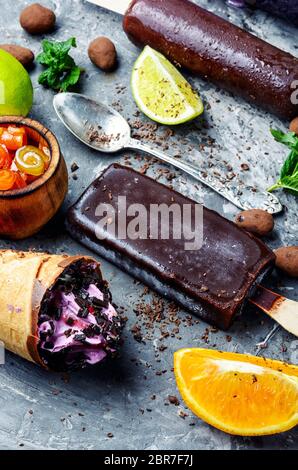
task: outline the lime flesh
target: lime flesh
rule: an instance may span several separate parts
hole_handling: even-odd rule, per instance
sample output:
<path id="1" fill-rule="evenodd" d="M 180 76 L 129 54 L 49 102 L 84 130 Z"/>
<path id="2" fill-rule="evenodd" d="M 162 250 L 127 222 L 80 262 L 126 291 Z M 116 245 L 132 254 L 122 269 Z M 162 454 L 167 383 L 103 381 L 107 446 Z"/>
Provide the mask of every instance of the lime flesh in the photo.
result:
<path id="1" fill-rule="evenodd" d="M 199 96 L 181 74 L 164 56 L 147 45 L 134 65 L 131 82 L 133 96 L 138 106 L 143 113 L 153 120 L 162 124 L 174 125 L 183 123 L 193 119 L 201 114 L 204 110 L 202 102 Z"/>
<path id="2" fill-rule="evenodd" d="M 14 115 L 27 116 L 31 109 L 33 101 L 33 89 L 31 80 L 28 73 L 19 61 L 15 59 L 12 55 L 0 49 L 0 115 Z"/>

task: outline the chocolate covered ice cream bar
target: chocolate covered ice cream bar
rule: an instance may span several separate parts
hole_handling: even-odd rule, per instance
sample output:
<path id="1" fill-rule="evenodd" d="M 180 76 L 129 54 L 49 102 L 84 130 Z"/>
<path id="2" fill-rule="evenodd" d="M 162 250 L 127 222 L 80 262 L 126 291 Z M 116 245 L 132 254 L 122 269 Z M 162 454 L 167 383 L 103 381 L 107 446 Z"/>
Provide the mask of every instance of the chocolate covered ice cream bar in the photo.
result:
<path id="1" fill-rule="evenodd" d="M 284 119 L 291 119 L 297 116 L 298 112 L 297 100 L 294 99 L 295 84 L 298 79 L 298 61 L 296 57 L 272 45 L 188 0 L 132 0 L 123 20 L 123 28 L 130 40 L 138 46 L 148 45 L 160 52 L 174 63 L 178 63 L 183 67 L 211 82 Z M 290 0 L 286 3 L 296 4 L 298 0 Z M 289 16 L 293 17 L 292 13 L 296 7 L 292 7 Z M 270 2 L 259 1 L 258 4 Z"/>
<path id="2" fill-rule="evenodd" d="M 141 204 L 149 214 L 152 204 L 164 204 L 169 206 L 174 203 L 182 209 L 187 205 L 192 208 L 191 213 L 195 213 L 196 202 L 137 172 L 130 168 L 114 164 L 105 170 L 99 178 L 95 180 L 78 201 L 68 212 L 67 221 L 67 229 L 73 237 L 119 267 L 145 283 L 165 297 L 176 302 L 186 309 L 196 314 L 210 323 L 224 329 L 229 327 L 235 314 L 239 312 L 253 291 L 255 286 L 273 266 L 275 257 L 263 242 L 213 211 L 203 208 L 203 243 L 200 249 L 186 250 L 185 239 L 181 238 L 173 239 L 174 223 L 170 218 L 169 239 L 152 239 L 151 233 L 141 239 L 118 239 L 118 229 L 123 216 L 119 207 L 119 196 L 126 197 L 126 206 L 130 208 L 132 204 Z M 115 235 L 99 222 L 100 207 L 104 205 L 108 205 L 115 209 L 115 220 L 108 221 L 111 225 L 115 224 Z M 133 217 L 127 217 L 128 225 Z"/>

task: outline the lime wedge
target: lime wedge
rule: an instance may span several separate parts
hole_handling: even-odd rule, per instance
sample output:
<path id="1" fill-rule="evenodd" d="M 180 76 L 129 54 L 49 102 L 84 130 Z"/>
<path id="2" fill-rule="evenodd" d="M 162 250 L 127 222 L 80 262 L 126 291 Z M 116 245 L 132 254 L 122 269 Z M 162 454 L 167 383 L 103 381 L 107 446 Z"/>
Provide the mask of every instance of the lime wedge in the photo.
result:
<path id="1" fill-rule="evenodd" d="M 199 96 L 181 74 L 164 56 L 148 46 L 146 46 L 134 65 L 131 82 L 133 96 L 138 106 L 143 113 L 153 120 L 161 124 L 174 125 L 183 123 L 193 119 L 201 114 L 204 110 L 203 104 Z"/>

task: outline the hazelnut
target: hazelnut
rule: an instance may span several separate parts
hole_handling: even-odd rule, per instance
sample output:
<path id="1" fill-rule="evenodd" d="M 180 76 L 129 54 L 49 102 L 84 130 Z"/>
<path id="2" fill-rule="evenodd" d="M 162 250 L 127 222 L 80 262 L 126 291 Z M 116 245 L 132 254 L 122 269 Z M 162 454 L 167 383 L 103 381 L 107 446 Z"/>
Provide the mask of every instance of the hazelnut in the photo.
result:
<path id="1" fill-rule="evenodd" d="M 91 42 L 88 49 L 88 54 L 90 59 L 96 66 L 104 71 L 112 71 L 116 67 L 117 59 L 117 54 L 115 46 L 113 42 L 109 39 L 105 37 L 98 37 Z"/>
<path id="2" fill-rule="evenodd" d="M 2 49 L 14 56 L 25 68 L 29 68 L 32 66 L 34 59 L 34 53 L 29 49 L 18 45 L 10 44 L 0 44 L 0 49 Z"/>
<path id="3" fill-rule="evenodd" d="M 295 133 L 298 137 L 298 117 L 297 117 L 291 121 L 289 129 L 290 131 Z"/>
<path id="4" fill-rule="evenodd" d="M 55 25 L 56 17 L 53 11 L 43 6 L 38 3 L 34 3 L 25 8 L 21 13 L 20 18 L 20 23 L 23 29 L 27 31 L 30 34 L 43 34 L 52 31 Z"/>
<path id="5" fill-rule="evenodd" d="M 274 226 L 274 220 L 272 215 L 265 211 L 260 209 L 250 209 L 252 210 L 247 210 L 240 213 L 236 216 L 235 221 L 236 225 L 244 229 L 257 235 L 262 236 L 269 234 L 273 230 Z"/>
<path id="6" fill-rule="evenodd" d="M 276 261 L 276 266 L 290 276 L 294 277 L 298 277 L 298 246 L 290 246 L 286 247 L 282 247 L 276 250 L 275 249 Z"/>

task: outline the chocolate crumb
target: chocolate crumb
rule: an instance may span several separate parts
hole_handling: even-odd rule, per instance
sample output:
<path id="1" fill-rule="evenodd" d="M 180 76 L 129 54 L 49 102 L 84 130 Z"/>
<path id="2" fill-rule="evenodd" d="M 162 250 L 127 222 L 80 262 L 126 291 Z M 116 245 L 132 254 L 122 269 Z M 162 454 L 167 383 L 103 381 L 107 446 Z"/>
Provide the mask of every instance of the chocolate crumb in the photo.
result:
<path id="1" fill-rule="evenodd" d="M 74 172 L 78 170 L 79 168 L 78 164 L 75 162 L 73 162 L 71 166 L 71 172 Z"/>
<path id="2" fill-rule="evenodd" d="M 179 406 L 180 403 L 177 397 L 172 395 L 169 395 L 168 397 L 168 401 L 172 404 L 176 406 Z"/>
<path id="3" fill-rule="evenodd" d="M 135 340 L 138 342 L 142 342 L 143 338 L 143 337 L 140 326 L 136 324 L 131 328 L 131 331 Z"/>
<path id="4" fill-rule="evenodd" d="M 241 170 L 244 171 L 249 171 L 250 168 L 248 164 L 244 163 L 242 163 L 241 166 Z"/>

